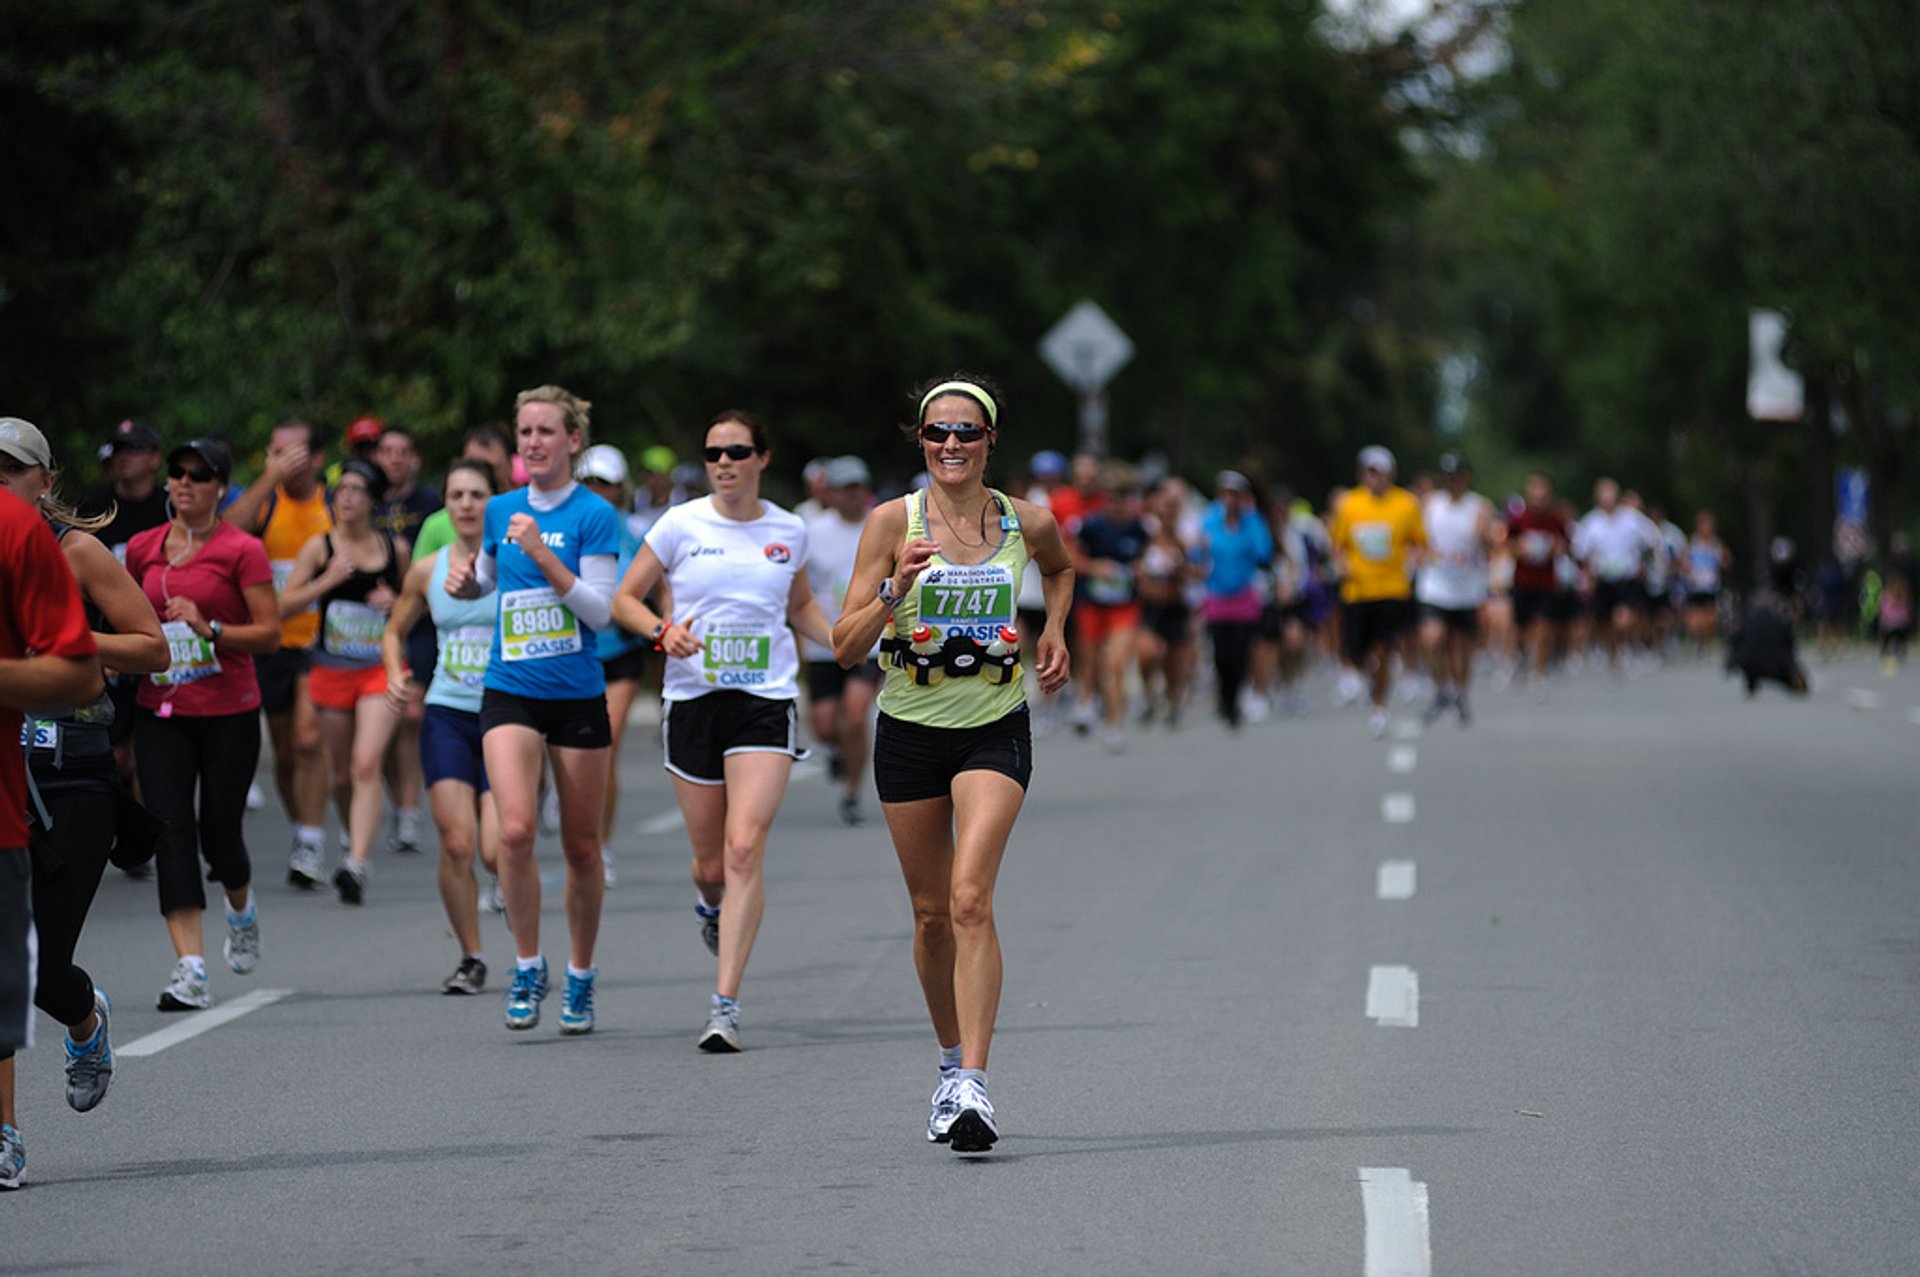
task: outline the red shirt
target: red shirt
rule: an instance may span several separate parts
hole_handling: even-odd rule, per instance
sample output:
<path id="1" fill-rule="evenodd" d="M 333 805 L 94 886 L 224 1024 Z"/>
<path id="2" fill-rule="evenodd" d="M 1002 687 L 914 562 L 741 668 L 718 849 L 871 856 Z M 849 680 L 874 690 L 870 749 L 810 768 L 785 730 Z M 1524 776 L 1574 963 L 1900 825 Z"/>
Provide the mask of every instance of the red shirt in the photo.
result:
<path id="1" fill-rule="evenodd" d="M 75 657 L 94 655 L 97 651 L 77 585 L 55 537 L 40 514 L 10 494 L 0 492 L 0 659 L 22 659 L 29 655 Z M 19 747 L 23 715 L 15 709 L 0 706 L 0 849 L 20 849 L 28 843 L 25 753 Z"/>
<path id="2" fill-rule="evenodd" d="M 171 596 L 193 600 L 207 621 L 218 620 L 227 626 L 248 624 L 253 618 L 244 596 L 245 588 L 272 584 L 272 571 L 261 542 L 222 519 L 204 543 L 196 537 L 192 556 L 177 566 L 168 563 L 164 544 L 172 523 L 139 533 L 128 543 L 126 567 L 166 625 L 166 604 Z M 156 680 L 169 676 L 150 676 L 139 685 L 137 700 L 141 707 L 158 712 L 163 705 L 172 704 L 169 713 L 192 717 L 227 715 L 258 709 L 260 697 L 251 654 L 220 646 L 213 652 L 220 671 L 195 680 L 164 685 Z M 187 637 L 175 629 L 169 632 L 169 640 Z"/>
<path id="3" fill-rule="evenodd" d="M 1556 589 L 1555 556 L 1568 542 L 1569 532 L 1566 520 L 1552 510 L 1538 511 L 1529 506 L 1508 520 L 1508 534 L 1514 562 L 1513 588 L 1520 591 L 1551 592 Z"/>

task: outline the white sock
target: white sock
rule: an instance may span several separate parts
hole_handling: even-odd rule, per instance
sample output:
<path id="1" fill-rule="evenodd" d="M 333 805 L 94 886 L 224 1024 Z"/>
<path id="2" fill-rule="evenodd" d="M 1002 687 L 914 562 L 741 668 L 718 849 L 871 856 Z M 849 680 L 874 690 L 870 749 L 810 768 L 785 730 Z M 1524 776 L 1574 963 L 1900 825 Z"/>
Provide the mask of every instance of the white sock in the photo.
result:
<path id="1" fill-rule="evenodd" d="M 293 828 L 294 841 L 303 848 L 324 849 L 324 827 L 295 824 Z"/>
<path id="2" fill-rule="evenodd" d="M 961 1069 L 959 1075 L 959 1079 L 970 1080 L 975 1082 L 984 1089 L 987 1085 L 987 1074 L 985 1070 Z"/>
<path id="3" fill-rule="evenodd" d="M 597 976 L 597 968 L 579 969 L 569 962 L 566 968 L 568 976 L 572 978 L 585 979 L 591 979 Z"/>
<path id="4" fill-rule="evenodd" d="M 950 1047 L 940 1046 L 939 1070 L 944 1074 L 958 1072 L 962 1066 L 962 1050 L 960 1044 Z"/>
<path id="5" fill-rule="evenodd" d="M 186 962 L 193 974 L 202 979 L 206 978 L 207 970 L 203 955 L 185 955 L 182 960 Z"/>
<path id="6" fill-rule="evenodd" d="M 255 917 L 255 903 L 250 891 L 243 911 L 235 911 L 230 902 L 226 907 L 226 916 L 230 925 L 243 926 L 253 921 Z"/>
<path id="7" fill-rule="evenodd" d="M 538 954 L 530 958 L 516 956 L 516 965 L 519 970 L 536 970 L 544 964 L 544 955 Z"/>

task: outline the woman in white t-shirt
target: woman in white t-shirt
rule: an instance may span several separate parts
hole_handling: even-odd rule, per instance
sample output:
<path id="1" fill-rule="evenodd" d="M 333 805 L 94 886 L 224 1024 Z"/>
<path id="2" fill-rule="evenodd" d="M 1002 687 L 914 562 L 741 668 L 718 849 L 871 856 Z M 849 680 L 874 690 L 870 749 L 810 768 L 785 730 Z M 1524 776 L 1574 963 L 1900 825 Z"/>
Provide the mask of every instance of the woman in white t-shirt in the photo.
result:
<path id="1" fill-rule="evenodd" d="M 799 664 L 793 631 L 822 644 L 831 643 L 831 627 L 807 584 L 807 528 L 797 516 L 758 495 L 770 452 L 764 424 L 750 413 L 730 409 L 716 417 L 706 433 L 704 455 L 711 496 L 673 507 L 650 528 L 614 599 L 613 619 L 635 633 L 649 636 L 668 657 L 663 674 L 665 765 L 671 775 L 692 846 L 692 869 L 702 934 L 718 965 L 717 984 L 698 1046 L 709 1053 L 739 1051 L 739 989 L 764 909 L 763 863 L 768 835 L 800 748 L 795 705 Z M 644 600 L 665 578 L 674 616 L 660 616 Z"/>

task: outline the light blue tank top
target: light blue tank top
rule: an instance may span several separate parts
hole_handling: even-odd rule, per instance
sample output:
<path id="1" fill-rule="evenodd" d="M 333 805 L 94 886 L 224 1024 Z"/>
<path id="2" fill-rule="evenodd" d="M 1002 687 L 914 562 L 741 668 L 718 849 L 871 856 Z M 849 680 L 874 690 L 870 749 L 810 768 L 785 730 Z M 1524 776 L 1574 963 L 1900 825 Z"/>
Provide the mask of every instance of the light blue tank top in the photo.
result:
<path id="1" fill-rule="evenodd" d="M 477 714 L 480 710 L 485 673 L 492 644 L 498 602 L 492 594 L 468 601 L 450 596 L 444 587 L 449 566 L 448 552 L 457 546 L 450 546 L 437 552 L 428 589 L 429 611 L 438 636 L 438 657 L 434 675 L 424 698 L 426 704 Z"/>

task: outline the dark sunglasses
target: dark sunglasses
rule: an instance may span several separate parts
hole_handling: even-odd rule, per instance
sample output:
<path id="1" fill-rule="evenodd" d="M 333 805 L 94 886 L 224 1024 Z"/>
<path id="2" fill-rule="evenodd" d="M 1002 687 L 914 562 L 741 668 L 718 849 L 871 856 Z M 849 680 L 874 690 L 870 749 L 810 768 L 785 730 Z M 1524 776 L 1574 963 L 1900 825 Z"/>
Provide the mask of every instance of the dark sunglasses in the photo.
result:
<path id="1" fill-rule="evenodd" d="M 742 461 L 756 454 L 757 449 L 750 445 L 742 444 L 734 444 L 722 446 L 707 446 L 702 451 L 707 463 L 718 463 L 723 457 L 735 461 Z"/>
<path id="2" fill-rule="evenodd" d="M 167 469 L 168 478 L 176 480 L 185 479 L 195 483 L 207 483 L 215 480 L 217 476 L 214 471 L 203 466 L 190 468 L 180 463 L 176 462 L 170 464 Z"/>
<path id="3" fill-rule="evenodd" d="M 965 445 L 977 442 L 989 434 L 989 427 L 973 424 L 929 423 L 922 426 L 919 431 L 921 440 L 938 445 L 944 445 L 950 437 Z"/>

